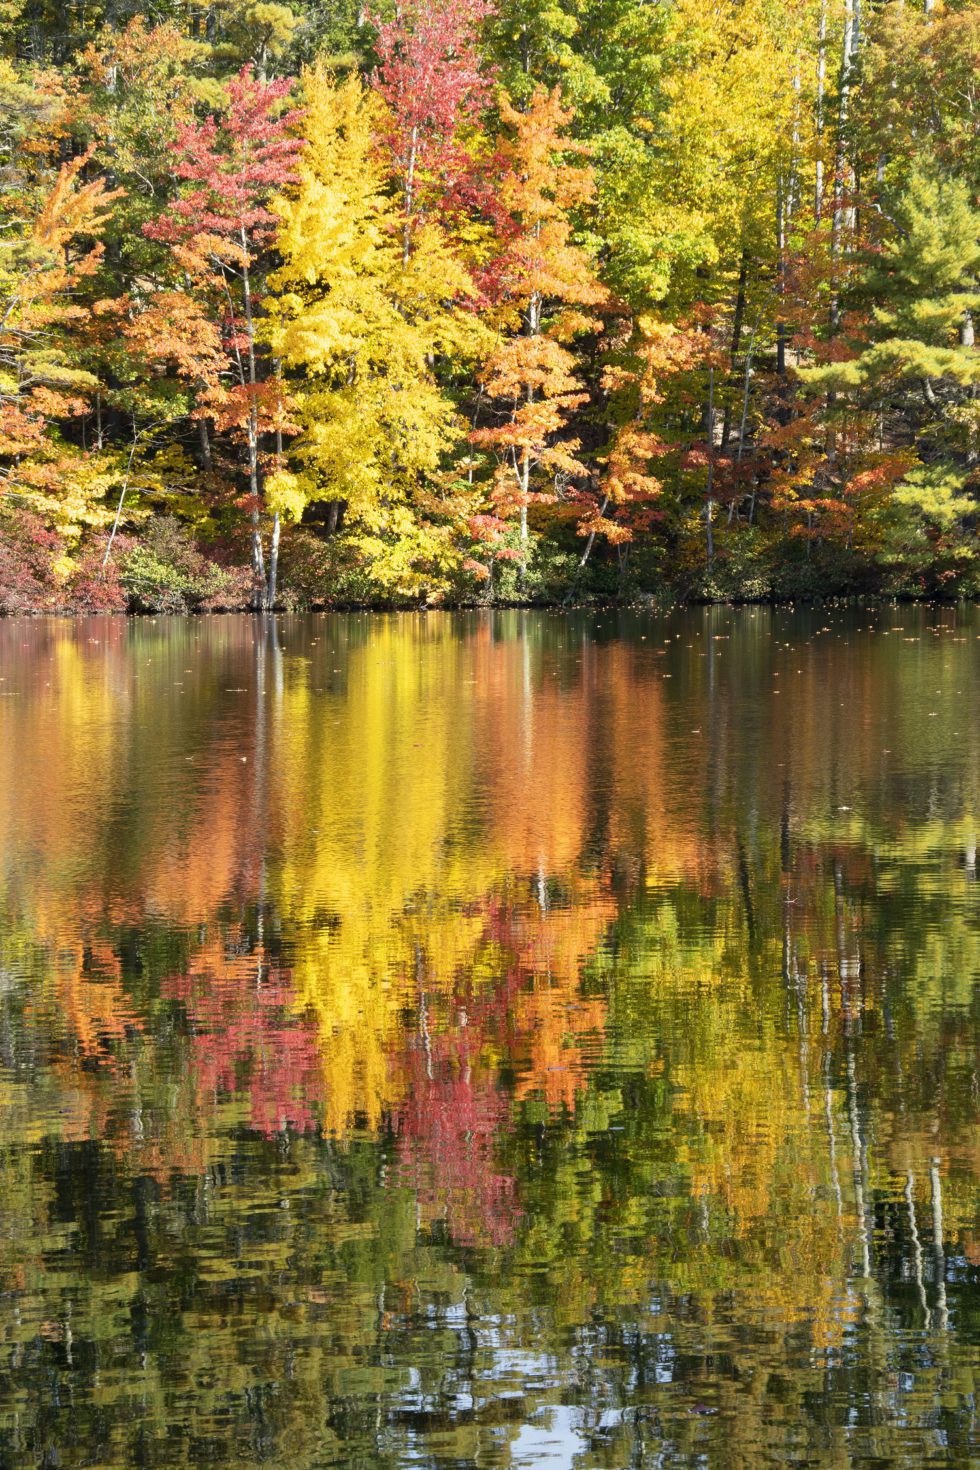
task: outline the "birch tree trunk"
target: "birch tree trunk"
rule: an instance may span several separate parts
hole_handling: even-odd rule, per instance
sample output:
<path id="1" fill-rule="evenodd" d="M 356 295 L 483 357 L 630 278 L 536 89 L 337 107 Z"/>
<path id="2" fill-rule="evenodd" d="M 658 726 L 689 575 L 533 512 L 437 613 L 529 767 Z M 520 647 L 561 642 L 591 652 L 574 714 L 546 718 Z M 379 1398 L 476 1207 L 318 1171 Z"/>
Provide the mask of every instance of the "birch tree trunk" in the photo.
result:
<path id="1" fill-rule="evenodd" d="M 281 529 L 280 513 L 276 511 L 274 516 L 270 547 L 268 586 L 266 600 L 266 610 L 272 611 L 276 601 L 279 548 Z"/>
<path id="2" fill-rule="evenodd" d="M 836 332 L 840 324 L 840 271 L 843 246 L 843 232 L 846 225 L 853 223 L 853 209 L 845 206 L 845 182 L 848 171 L 847 158 L 847 136 L 850 100 L 860 43 L 860 0 L 846 0 L 842 56 L 841 62 L 833 192 L 832 236 L 831 245 L 834 280 L 831 307 L 831 326 Z"/>
<path id="3" fill-rule="evenodd" d="M 411 142 L 405 177 L 404 200 L 405 217 L 403 235 L 403 266 L 408 267 L 411 251 L 411 237 L 412 215 L 414 203 L 414 182 L 417 158 L 418 140 L 418 127 L 413 125 L 411 136 Z"/>
<path id="4" fill-rule="evenodd" d="M 815 114 L 816 149 L 814 195 L 814 208 L 815 222 L 819 224 L 822 214 L 824 185 L 823 145 L 824 125 L 824 110 L 826 79 L 826 33 L 827 29 L 826 4 L 822 2 L 819 15 L 816 78 Z"/>
<path id="5" fill-rule="evenodd" d="M 254 585 L 253 592 L 253 607 L 259 609 L 265 604 L 267 594 L 264 552 L 262 538 L 260 509 L 261 487 L 259 465 L 259 438 L 258 415 L 255 399 L 256 381 L 255 334 L 246 236 L 244 226 L 241 231 L 243 296 L 245 308 L 247 381 L 251 394 L 247 425 L 247 438 L 249 485 L 252 502 L 251 520 Z"/>

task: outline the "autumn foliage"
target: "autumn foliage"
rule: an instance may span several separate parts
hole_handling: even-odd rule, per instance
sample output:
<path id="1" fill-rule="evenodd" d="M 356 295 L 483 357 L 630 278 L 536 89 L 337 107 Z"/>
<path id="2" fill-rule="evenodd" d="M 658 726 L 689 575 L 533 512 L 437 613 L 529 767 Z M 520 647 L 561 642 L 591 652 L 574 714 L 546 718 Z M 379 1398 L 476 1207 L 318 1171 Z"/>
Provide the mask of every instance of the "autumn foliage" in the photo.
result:
<path id="1" fill-rule="evenodd" d="M 490 0 L 410 0 L 388 11 L 329 21 L 280 4 L 226 13 L 216 33 L 174 20 L 82 23 L 70 65 L 0 61 L 5 167 L 0 185 L 0 526 L 11 608 L 166 605 L 176 573 L 153 550 L 155 520 L 174 517 L 208 574 L 256 609 L 313 602 L 443 603 L 673 595 L 713 598 L 850 592 L 967 593 L 976 590 L 978 252 L 975 75 L 980 54 L 975 6 L 882 12 L 862 22 L 850 4 L 637 6 L 521 15 Z M 20 40 L 10 55 L 33 56 L 48 23 Z"/>

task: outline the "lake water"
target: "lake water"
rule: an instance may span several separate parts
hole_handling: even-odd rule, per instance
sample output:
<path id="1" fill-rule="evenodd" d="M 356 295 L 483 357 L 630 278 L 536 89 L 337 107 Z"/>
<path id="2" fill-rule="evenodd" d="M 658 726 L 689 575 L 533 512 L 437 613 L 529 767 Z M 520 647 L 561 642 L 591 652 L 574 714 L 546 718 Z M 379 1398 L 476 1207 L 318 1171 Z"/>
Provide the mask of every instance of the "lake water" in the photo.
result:
<path id="1" fill-rule="evenodd" d="M 674 615 L 529 613 L 5 622 L 0 628 L 0 1467 L 462 1467 L 969 1466 L 980 1453 L 980 885 L 980 614 L 974 609 L 884 608 L 874 611 L 697 610 Z"/>

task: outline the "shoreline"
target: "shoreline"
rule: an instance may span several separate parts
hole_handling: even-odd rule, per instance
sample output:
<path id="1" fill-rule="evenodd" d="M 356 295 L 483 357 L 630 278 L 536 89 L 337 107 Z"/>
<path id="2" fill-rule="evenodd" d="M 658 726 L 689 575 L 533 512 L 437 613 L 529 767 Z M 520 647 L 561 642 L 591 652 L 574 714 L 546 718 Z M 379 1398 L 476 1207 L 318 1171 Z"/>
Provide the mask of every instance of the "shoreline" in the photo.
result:
<path id="1" fill-rule="evenodd" d="M 0 611 L 0 622 L 49 618 L 68 621 L 96 617 L 139 621 L 163 617 L 190 618 L 245 616 L 257 618 L 361 613 L 396 615 L 526 612 L 556 613 L 643 612 L 662 615 L 702 608 L 764 608 L 783 610 L 831 608 L 938 607 L 975 607 L 980 605 L 980 597 L 951 597 L 868 594 L 832 594 L 805 598 L 656 599 L 653 595 L 629 600 L 599 599 L 582 602 L 513 601 L 489 603 L 466 602 L 421 604 L 352 602 L 260 609 L 241 607 L 154 609 L 140 608 L 129 609 L 85 608 Z"/>

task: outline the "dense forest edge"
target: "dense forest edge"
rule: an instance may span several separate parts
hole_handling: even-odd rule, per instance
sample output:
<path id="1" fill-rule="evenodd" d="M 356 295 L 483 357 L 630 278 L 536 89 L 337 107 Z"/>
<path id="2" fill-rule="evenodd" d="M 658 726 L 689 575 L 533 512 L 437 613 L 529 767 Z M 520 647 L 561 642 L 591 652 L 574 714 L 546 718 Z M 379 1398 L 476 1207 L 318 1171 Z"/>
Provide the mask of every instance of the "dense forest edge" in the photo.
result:
<path id="1" fill-rule="evenodd" d="M 0 66 L 0 612 L 67 612 L 845 596 L 977 597 L 980 375 L 973 323 L 980 308 L 980 6 L 849 0 L 412 0 L 365 10 L 351 0 L 160 2 L 150 18 L 125 0 L 70 4 L 3 0 Z"/>

